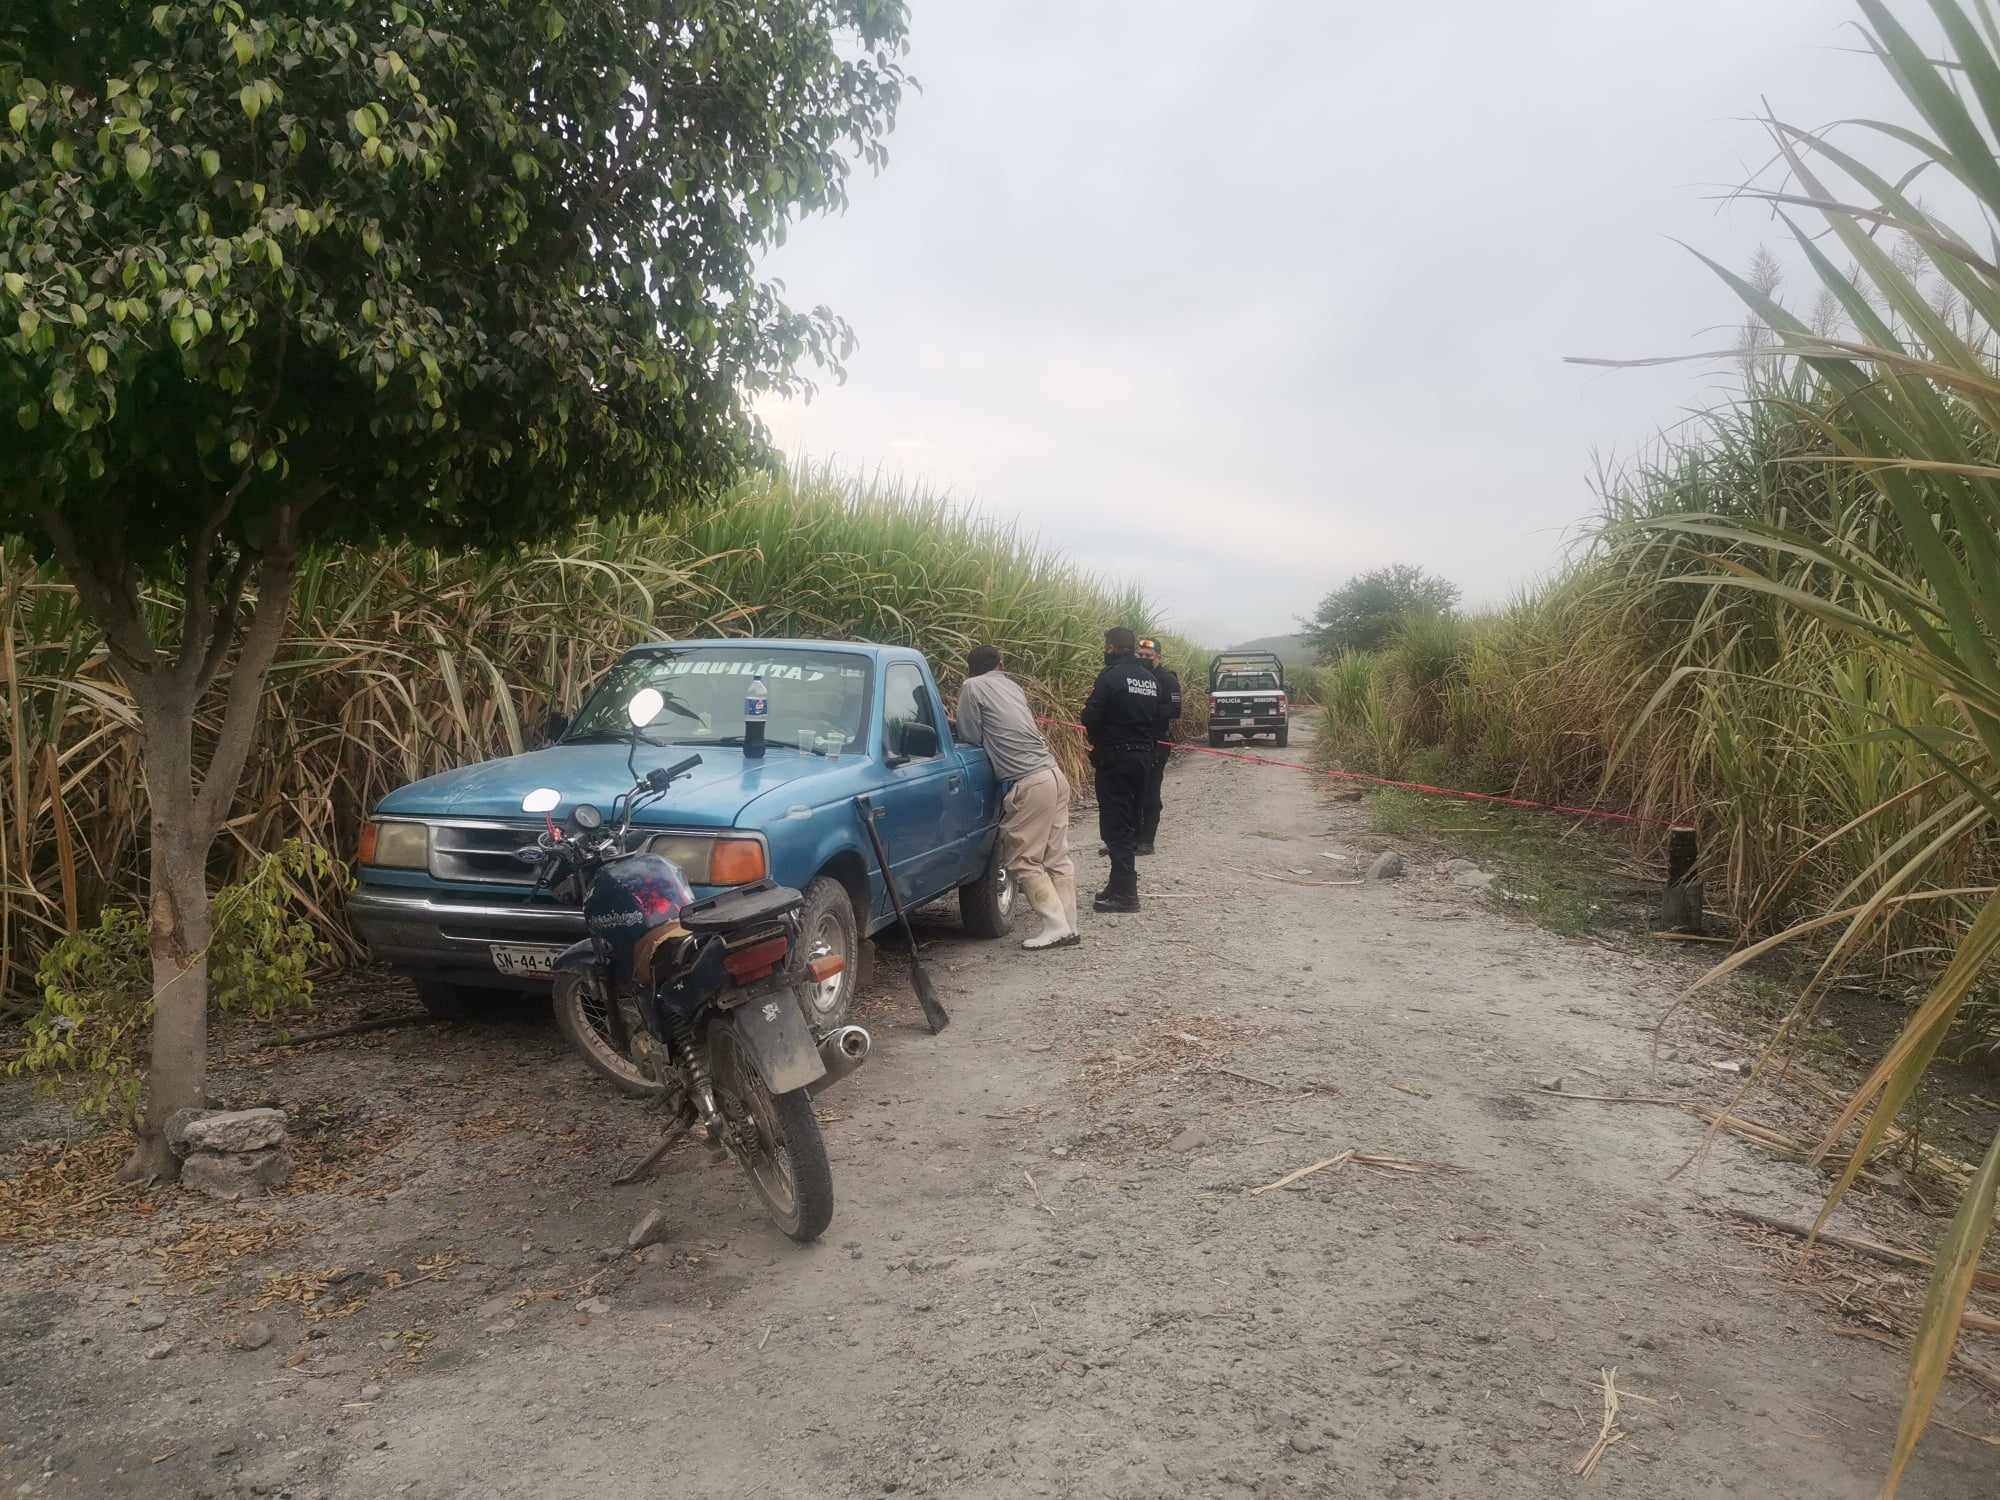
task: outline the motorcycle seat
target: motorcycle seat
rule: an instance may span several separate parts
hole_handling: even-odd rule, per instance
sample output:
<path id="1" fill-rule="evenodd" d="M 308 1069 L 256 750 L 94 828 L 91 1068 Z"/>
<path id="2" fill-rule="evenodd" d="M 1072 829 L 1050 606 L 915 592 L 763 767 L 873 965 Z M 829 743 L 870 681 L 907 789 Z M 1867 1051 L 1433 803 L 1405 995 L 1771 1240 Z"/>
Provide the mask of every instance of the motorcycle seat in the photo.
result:
<path id="1" fill-rule="evenodd" d="M 711 933 L 759 922 L 767 922 L 788 914 L 802 905 L 803 895 L 796 889 L 767 882 L 730 891 L 688 907 L 682 912 L 680 920 L 691 933 Z"/>

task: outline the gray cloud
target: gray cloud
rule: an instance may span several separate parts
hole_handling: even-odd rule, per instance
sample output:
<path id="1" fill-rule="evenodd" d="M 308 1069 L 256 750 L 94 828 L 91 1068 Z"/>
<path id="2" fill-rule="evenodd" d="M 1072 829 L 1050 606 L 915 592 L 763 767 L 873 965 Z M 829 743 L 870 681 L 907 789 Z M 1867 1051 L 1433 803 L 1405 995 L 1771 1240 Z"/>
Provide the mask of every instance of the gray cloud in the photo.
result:
<path id="1" fill-rule="evenodd" d="M 911 65 L 925 87 L 905 108 L 885 176 L 857 182 L 847 216 L 802 226 L 770 265 L 800 303 L 830 303 L 862 336 L 846 386 L 764 412 L 787 449 L 910 473 L 1041 533 L 1091 569 L 1141 580 L 1183 630 L 1219 642 L 1278 630 L 1354 570 L 1411 560 L 1456 578 L 1474 602 L 1497 601 L 1556 562 L 1564 533 L 1588 512 L 1592 450 L 1628 450 L 1715 386 L 1696 366 L 1611 374 L 1562 365 L 1563 354 L 1662 354 L 1709 347 L 1737 313 L 1727 293 L 1671 237 L 1738 264 L 1778 233 L 1761 212 L 1711 200 L 1763 161 L 1759 97 L 1802 124 L 1898 108 L 1871 60 L 1854 56 L 1848 0 L 1546 0 L 1506 5 L 1201 4 L 1177 0 L 992 5 L 916 0 Z"/>

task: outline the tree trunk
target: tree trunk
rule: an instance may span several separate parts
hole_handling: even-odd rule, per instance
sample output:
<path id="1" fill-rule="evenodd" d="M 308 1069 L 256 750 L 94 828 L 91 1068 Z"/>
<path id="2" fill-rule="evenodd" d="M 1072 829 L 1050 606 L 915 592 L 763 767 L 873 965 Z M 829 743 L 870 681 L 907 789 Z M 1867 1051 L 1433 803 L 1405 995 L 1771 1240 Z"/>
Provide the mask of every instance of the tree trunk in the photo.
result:
<path id="1" fill-rule="evenodd" d="M 295 559 L 288 548 L 266 554 L 257 576 L 257 604 L 236 656 L 214 750 L 197 781 L 193 749 L 193 715 L 208 685 L 207 676 L 163 661 L 129 682 L 141 712 L 143 756 L 150 812 L 150 885 L 149 940 L 155 1008 L 146 1107 L 137 1148 L 123 1169 L 126 1177 L 176 1179 L 180 1166 L 166 1139 L 166 1124 L 178 1110 L 206 1106 L 208 956 L 212 927 L 207 877 L 207 855 L 229 812 L 257 731 L 265 681 L 279 645 L 295 574 Z M 183 640 L 182 663 L 221 658 L 234 620 L 203 613 L 216 633 L 213 641 Z M 187 628 L 198 631 L 205 619 L 189 614 Z"/>
<path id="2" fill-rule="evenodd" d="M 180 1108 L 206 1106 L 208 951 L 212 931 L 205 865 L 207 840 L 193 841 L 183 831 L 163 837 L 165 824 L 179 823 L 184 831 L 193 808 L 190 801 L 163 814 L 157 799 L 154 804 L 149 937 L 155 1004 L 146 1112 L 132 1174 L 172 1180 L 180 1167 L 167 1142 L 165 1128 L 169 1117 Z"/>
<path id="3" fill-rule="evenodd" d="M 142 753 L 150 815 L 150 900 L 148 936 L 155 1012 L 152 1034 L 147 1104 L 137 1149 L 124 1168 L 127 1177 L 174 1179 L 179 1166 L 165 1139 L 165 1122 L 178 1109 L 205 1105 L 207 952 L 211 928 L 205 866 L 207 840 L 198 834 L 191 747 L 194 693 L 161 669 L 131 685 L 142 716 Z"/>

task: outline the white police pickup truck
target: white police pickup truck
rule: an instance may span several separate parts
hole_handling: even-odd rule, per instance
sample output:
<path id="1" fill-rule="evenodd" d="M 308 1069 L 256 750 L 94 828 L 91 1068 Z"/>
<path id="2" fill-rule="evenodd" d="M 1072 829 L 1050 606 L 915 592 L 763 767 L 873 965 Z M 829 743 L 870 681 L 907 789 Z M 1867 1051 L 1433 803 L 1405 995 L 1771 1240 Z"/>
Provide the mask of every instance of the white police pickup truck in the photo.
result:
<path id="1" fill-rule="evenodd" d="M 1289 745 L 1289 705 L 1282 661 L 1274 652 L 1225 652 L 1212 659 L 1209 668 L 1209 745 L 1220 746 L 1233 734 L 1249 739 L 1264 735 L 1273 736 L 1278 747 Z"/>

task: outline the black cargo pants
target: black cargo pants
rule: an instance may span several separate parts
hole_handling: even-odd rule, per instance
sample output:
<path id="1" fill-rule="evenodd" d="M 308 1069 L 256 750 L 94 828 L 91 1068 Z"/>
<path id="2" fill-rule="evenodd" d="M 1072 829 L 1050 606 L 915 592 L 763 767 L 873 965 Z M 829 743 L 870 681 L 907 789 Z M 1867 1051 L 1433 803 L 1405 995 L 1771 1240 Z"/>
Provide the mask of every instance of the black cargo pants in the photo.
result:
<path id="1" fill-rule="evenodd" d="M 1140 847 L 1150 847 L 1155 843 L 1163 808 L 1163 778 L 1169 762 L 1171 752 L 1167 744 L 1156 744 L 1153 748 L 1145 797 L 1142 807 L 1138 841 Z"/>
<path id="2" fill-rule="evenodd" d="M 1095 755 L 1096 786 L 1101 837 L 1109 854 L 1111 870 L 1107 891 L 1111 896 L 1137 899 L 1137 880 L 1135 856 L 1154 755 L 1150 744 L 1104 749 Z"/>

